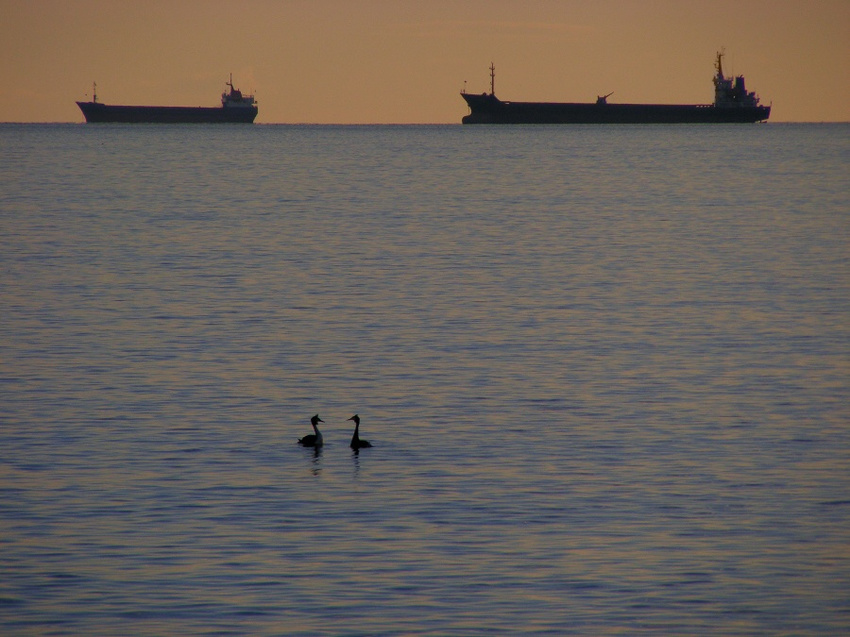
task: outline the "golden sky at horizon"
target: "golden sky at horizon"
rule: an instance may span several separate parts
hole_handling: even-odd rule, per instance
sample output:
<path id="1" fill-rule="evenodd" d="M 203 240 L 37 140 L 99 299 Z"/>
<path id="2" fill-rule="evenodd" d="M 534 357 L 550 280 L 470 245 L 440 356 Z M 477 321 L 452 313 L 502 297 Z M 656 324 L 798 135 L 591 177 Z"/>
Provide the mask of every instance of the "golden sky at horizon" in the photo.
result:
<path id="1" fill-rule="evenodd" d="M 0 122 L 83 122 L 75 101 L 87 99 L 96 80 L 100 102 L 116 104 L 217 105 L 229 73 L 242 91 L 256 93 L 260 111 L 256 123 L 458 123 L 468 110 L 458 94 L 465 84 L 475 93 L 489 88 L 489 62 L 497 64 L 496 94 L 503 99 L 538 101 L 593 101 L 597 95 L 614 91 L 610 102 L 707 103 L 713 99 L 712 75 L 715 52 L 724 46 L 726 72 L 746 75 L 748 88 L 773 105 L 771 121 L 850 121 L 850 0 L 262 0 L 0 0 L 0 46 L 4 84 L 0 105 Z"/>

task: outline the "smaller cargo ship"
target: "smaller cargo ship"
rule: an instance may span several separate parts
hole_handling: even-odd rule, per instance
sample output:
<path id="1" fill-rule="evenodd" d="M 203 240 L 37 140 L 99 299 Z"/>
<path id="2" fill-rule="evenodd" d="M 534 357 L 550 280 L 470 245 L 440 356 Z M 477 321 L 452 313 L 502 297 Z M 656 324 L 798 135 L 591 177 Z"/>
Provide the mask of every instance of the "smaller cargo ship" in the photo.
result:
<path id="1" fill-rule="evenodd" d="M 234 88 L 231 74 L 230 81 L 225 83 L 230 89 L 221 94 L 221 107 L 150 106 L 109 105 L 98 102 L 95 83 L 91 102 L 76 102 L 88 123 L 157 123 L 178 124 L 197 123 L 201 124 L 216 123 L 253 123 L 259 111 L 253 95 L 243 95 L 241 91 Z"/>
<path id="2" fill-rule="evenodd" d="M 716 73 L 713 79 L 715 90 L 714 104 L 626 104 L 608 103 L 607 99 L 611 94 L 599 97 L 592 103 L 511 102 L 499 100 L 494 93 L 495 67 L 490 65 L 490 93 L 468 94 L 465 89 L 460 94 L 470 107 L 470 113 L 461 120 L 465 124 L 633 124 L 656 123 L 665 124 L 688 123 L 751 123 L 768 120 L 772 106 L 761 106 L 756 93 L 747 91 L 744 76 L 725 77 L 722 66 L 723 52 L 718 52 L 715 64 Z"/>

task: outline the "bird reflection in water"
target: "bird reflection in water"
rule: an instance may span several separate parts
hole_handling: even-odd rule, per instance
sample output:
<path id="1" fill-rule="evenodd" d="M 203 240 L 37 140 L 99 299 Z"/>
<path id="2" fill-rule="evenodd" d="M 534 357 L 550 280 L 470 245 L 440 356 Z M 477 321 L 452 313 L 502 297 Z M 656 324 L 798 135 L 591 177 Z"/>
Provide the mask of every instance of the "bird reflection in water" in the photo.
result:
<path id="1" fill-rule="evenodd" d="M 314 476 L 318 476 L 321 472 L 322 468 L 321 461 L 321 457 L 323 450 L 323 446 L 317 446 L 312 449 L 311 460 L 312 460 L 311 467 L 311 472 Z"/>

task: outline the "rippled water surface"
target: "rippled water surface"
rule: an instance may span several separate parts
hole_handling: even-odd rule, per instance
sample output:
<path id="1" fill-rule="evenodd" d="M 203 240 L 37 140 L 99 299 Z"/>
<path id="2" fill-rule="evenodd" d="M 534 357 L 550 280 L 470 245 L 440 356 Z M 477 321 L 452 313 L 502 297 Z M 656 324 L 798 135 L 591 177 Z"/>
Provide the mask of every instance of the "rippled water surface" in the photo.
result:
<path id="1" fill-rule="evenodd" d="M 850 629 L 850 125 L 765 125 L 743 126 L 388 127 L 0 125 L 0 631 L 5 635 L 140 635 L 839 634 Z M 326 444 L 317 454 L 296 444 L 318 412 Z M 354 412 L 372 449 L 349 450 Z"/>

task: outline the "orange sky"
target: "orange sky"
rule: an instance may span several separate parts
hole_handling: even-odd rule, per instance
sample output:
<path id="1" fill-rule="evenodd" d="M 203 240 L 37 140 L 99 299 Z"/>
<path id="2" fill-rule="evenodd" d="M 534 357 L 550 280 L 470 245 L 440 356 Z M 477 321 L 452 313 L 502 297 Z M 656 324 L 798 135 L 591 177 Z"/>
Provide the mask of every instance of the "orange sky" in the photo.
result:
<path id="1" fill-rule="evenodd" d="M 260 109 L 257 123 L 458 123 L 468 110 L 458 94 L 467 79 L 470 92 L 488 89 L 488 64 L 496 62 L 496 95 L 512 100 L 591 101 L 598 95 L 614 91 L 610 102 L 709 103 L 713 98 L 712 76 L 715 51 L 725 46 L 727 71 L 746 75 L 748 87 L 774 106 L 771 121 L 850 121 L 850 0 L 91 0 L 0 0 L 0 56 L 4 89 L 0 95 L 0 122 L 83 122 L 75 102 L 91 94 L 91 81 L 97 81 L 99 100 L 106 103 L 216 106 L 229 72 L 243 92 L 255 91 Z"/>

